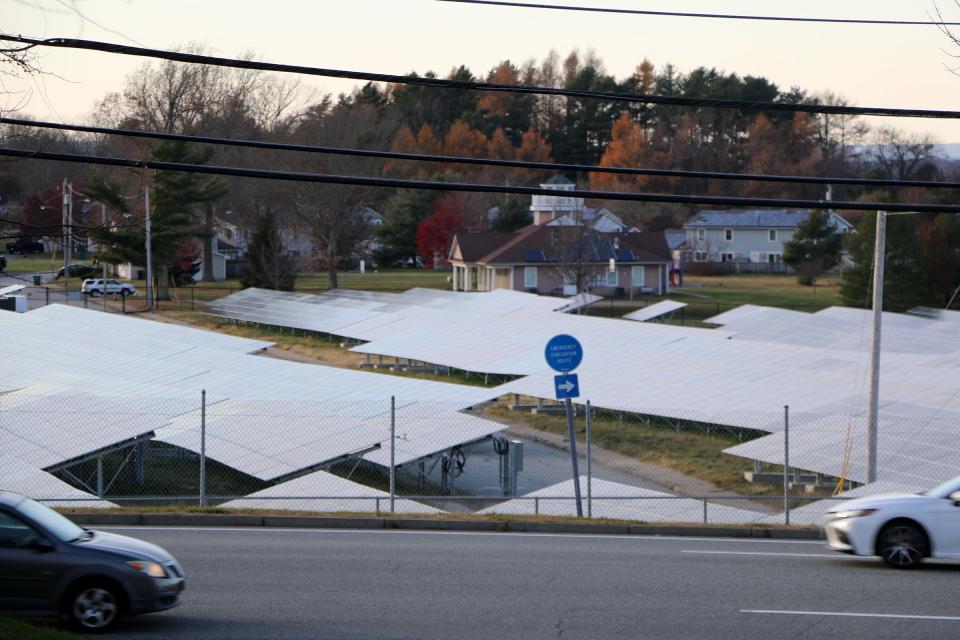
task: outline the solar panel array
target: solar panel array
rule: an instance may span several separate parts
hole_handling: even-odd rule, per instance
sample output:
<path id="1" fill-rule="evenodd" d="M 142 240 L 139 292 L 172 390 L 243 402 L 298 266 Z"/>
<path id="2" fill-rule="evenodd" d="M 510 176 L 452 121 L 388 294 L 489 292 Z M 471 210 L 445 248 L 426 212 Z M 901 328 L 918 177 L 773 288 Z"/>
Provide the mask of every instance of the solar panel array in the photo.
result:
<path id="1" fill-rule="evenodd" d="M 254 321 L 309 328 L 367 341 L 353 351 L 374 355 L 403 358 L 475 372 L 513 374 L 524 377 L 495 389 L 498 396 L 512 393 L 543 398 L 555 396 L 553 373 L 546 368 L 542 349 L 551 336 L 564 333 L 576 336 L 584 346 L 584 359 L 579 372 L 581 398 L 600 408 L 778 433 L 782 430 L 785 404 L 794 415 L 792 461 L 803 468 L 860 481 L 865 480 L 861 428 L 867 404 L 867 369 L 870 321 L 868 311 L 833 307 L 814 314 L 748 305 L 710 319 L 723 329 L 707 330 L 561 314 L 527 294 L 503 291 L 481 294 L 432 293 L 429 305 L 416 301 L 424 292 L 387 298 L 379 294 L 366 298 L 363 305 L 345 304 L 334 296 L 301 297 L 252 291 L 227 298 L 217 313 Z M 880 476 L 904 482 L 939 482 L 953 473 L 960 456 L 952 445 L 960 411 L 960 313 L 945 312 L 934 318 L 885 313 L 881 384 L 882 416 Z M 773 463 L 783 462 L 782 438 L 770 437 L 730 449 L 730 453 Z M 406 297 L 408 304 L 397 309 L 396 300 Z M 852 440 L 853 456 L 845 454 Z"/>
<path id="2" fill-rule="evenodd" d="M 209 406 L 209 456 L 250 475 L 266 479 L 280 477 L 361 450 L 385 447 L 389 441 L 389 398 L 397 397 L 398 464 L 486 437 L 504 428 L 499 424 L 459 412 L 488 398 L 491 392 L 481 388 L 293 362 L 255 355 L 271 344 L 192 328 L 55 305 L 22 314 L 0 313 L 0 389 L 9 392 L 0 397 L 0 450 L 35 468 L 44 470 L 143 435 L 156 434 L 159 439 L 199 452 L 200 390 L 206 388 Z M 373 452 L 369 459 L 378 464 L 388 464 L 389 452 Z"/>
<path id="3" fill-rule="evenodd" d="M 573 300 L 547 297 L 500 289 L 483 293 L 460 293 L 415 289 L 402 294 L 377 294 L 357 296 L 356 292 L 338 291 L 314 296 L 248 289 L 217 301 L 210 306 L 212 314 L 233 319 L 331 334 L 369 343 L 352 349 L 359 353 L 411 359 L 478 373 L 523 375 L 539 369 L 542 363 L 542 346 L 555 332 L 568 332 L 586 324 L 595 325 L 600 319 L 555 312 L 572 310 L 595 302 L 597 296 L 582 296 Z"/>

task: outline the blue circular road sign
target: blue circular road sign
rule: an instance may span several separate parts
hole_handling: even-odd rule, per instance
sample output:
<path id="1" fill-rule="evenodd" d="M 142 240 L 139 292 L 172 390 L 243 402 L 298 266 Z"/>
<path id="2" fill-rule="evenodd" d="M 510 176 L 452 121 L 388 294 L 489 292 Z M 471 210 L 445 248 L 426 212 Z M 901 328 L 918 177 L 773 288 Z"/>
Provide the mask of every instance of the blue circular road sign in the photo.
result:
<path id="1" fill-rule="evenodd" d="M 582 361 L 583 355 L 583 350 L 581 345 L 573 336 L 562 334 L 551 338 L 546 347 L 545 352 L 545 357 L 548 364 L 551 368 L 559 372 L 564 373 L 572 371 L 578 367 Z"/>

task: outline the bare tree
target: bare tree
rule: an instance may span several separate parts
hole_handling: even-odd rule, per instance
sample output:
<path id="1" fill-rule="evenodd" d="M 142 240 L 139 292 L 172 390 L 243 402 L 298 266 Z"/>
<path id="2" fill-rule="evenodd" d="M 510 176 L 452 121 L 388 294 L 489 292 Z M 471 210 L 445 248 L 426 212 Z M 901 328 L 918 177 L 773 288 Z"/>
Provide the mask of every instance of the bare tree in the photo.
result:
<path id="1" fill-rule="evenodd" d="M 371 231 L 364 212 L 375 200 L 375 189 L 365 186 L 341 184 L 295 183 L 290 192 L 293 212 L 309 226 L 319 249 L 318 263 L 327 272 L 329 288 L 338 287 L 337 269 L 343 261 L 349 259 L 360 243 L 368 237 Z M 294 133 L 295 140 L 307 144 L 362 148 L 387 148 L 396 130 L 395 122 L 385 120 L 372 105 L 331 106 L 327 100 L 310 110 Z M 300 159 L 299 166 L 301 170 L 340 175 L 378 175 L 383 169 L 382 159 L 341 156 L 319 157 L 314 155 Z"/>
<path id="2" fill-rule="evenodd" d="M 889 178 L 900 180 L 912 179 L 928 164 L 932 164 L 935 158 L 933 151 L 936 145 L 932 137 L 927 135 L 907 134 L 892 128 L 885 127 L 878 130 L 875 136 L 872 154 L 874 159 L 884 170 Z"/>
<path id="3" fill-rule="evenodd" d="M 585 292 L 594 280 L 604 272 L 606 267 L 600 260 L 600 243 L 605 242 L 592 228 L 583 222 L 582 211 L 577 211 L 569 220 L 565 219 L 558 220 L 548 227 L 551 255 L 547 258 L 555 263 L 554 270 L 561 279 L 564 284 L 574 285 L 577 293 Z"/>
<path id="4" fill-rule="evenodd" d="M 821 156 L 821 174 L 826 175 L 836 175 L 845 176 L 859 158 L 859 150 L 869 132 L 869 125 L 856 115 L 834 114 L 820 114 L 813 118 L 814 133 Z M 825 104 L 849 105 L 848 101 L 832 93 L 828 92 L 817 97 Z"/>

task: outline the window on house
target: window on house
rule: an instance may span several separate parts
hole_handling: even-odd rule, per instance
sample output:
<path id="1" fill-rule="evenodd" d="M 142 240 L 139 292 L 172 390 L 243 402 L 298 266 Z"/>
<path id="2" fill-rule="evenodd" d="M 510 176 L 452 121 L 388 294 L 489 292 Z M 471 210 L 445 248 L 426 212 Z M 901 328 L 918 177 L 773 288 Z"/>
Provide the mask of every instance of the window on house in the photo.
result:
<path id="1" fill-rule="evenodd" d="M 538 272 L 537 267 L 524 267 L 524 287 L 530 289 L 535 289 L 538 285 Z"/>
<path id="2" fill-rule="evenodd" d="M 641 287 L 645 285 L 645 270 L 644 266 L 631 266 L 631 282 L 634 287 Z"/>
<path id="3" fill-rule="evenodd" d="M 706 238 L 706 230 L 704 229 L 697 229 L 696 236 L 698 241 L 704 241 Z"/>
<path id="4" fill-rule="evenodd" d="M 732 242 L 734 238 L 734 233 L 732 229 L 725 229 L 724 232 L 724 237 L 726 242 Z"/>
<path id="5" fill-rule="evenodd" d="M 618 272 L 619 271 L 615 270 L 611 272 L 609 270 L 606 274 L 605 284 L 610 287 L 614 287 L 618 286 Z"/>
<path id="6" fill-rule="evenodd" d="M 770 242 L 777 242 L 778 238 L 777 230 L 775 229 L 772 229 L 768 230 L 768 237 Z"/>
<path id="7" fill-rule="evenodd" d="M 721 254 L 721 261 L 724 262 L 730 262 L 734 261 L 734 253 L 729 252 L 725 252 Z"/>
<path id="8" fill-rule="evenodd" d="M 782 254 L 778 253 L 768 253 L 768 262 L 772 264 L 778 264 L 782 262 Z"/>
<path id="9" fill-rule="evenodd" d="M 695 261 L 698 262 L 706 262 L 707 260 L 707 252 L 703 251 L 699 251 L 695 252 Z"/>

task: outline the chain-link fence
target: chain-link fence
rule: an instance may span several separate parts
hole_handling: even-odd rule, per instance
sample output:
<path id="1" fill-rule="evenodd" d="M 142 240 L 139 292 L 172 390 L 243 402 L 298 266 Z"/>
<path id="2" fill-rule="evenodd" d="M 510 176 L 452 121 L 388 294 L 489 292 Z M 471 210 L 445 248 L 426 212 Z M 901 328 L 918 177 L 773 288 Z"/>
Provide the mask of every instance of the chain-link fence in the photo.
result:
<path id="1" fill-rule="evenodd" d="M 328 402 L 218 398 L 199 391 L 171 399 L 104 397 L 92 388 L 89 396 L 9 393 L 0 395 L 0 486 L 63 506 L 184 509 L 196 507 L 312 513 L 443 513 L 586 517 L 649 522 L 684 522 L 738 524 L 817 524 L 837 494 L 892 487 L 922 489 L 954 475 L 956 457 L 950 425 L 936 417 L 906 419 L 883 416 L 879 426 L 878 483 L 863 487 L 867 474 L 865 418 L 844 419 L 828 415 L 727 411 L 709 415 L 665 409 L 661 415 L 643 415 L 574 405 L 577 471 L 574 475 L 566 411 L 561 403 L 511 395 L 464 411 L 460 406 L 393 399 Z"/>

